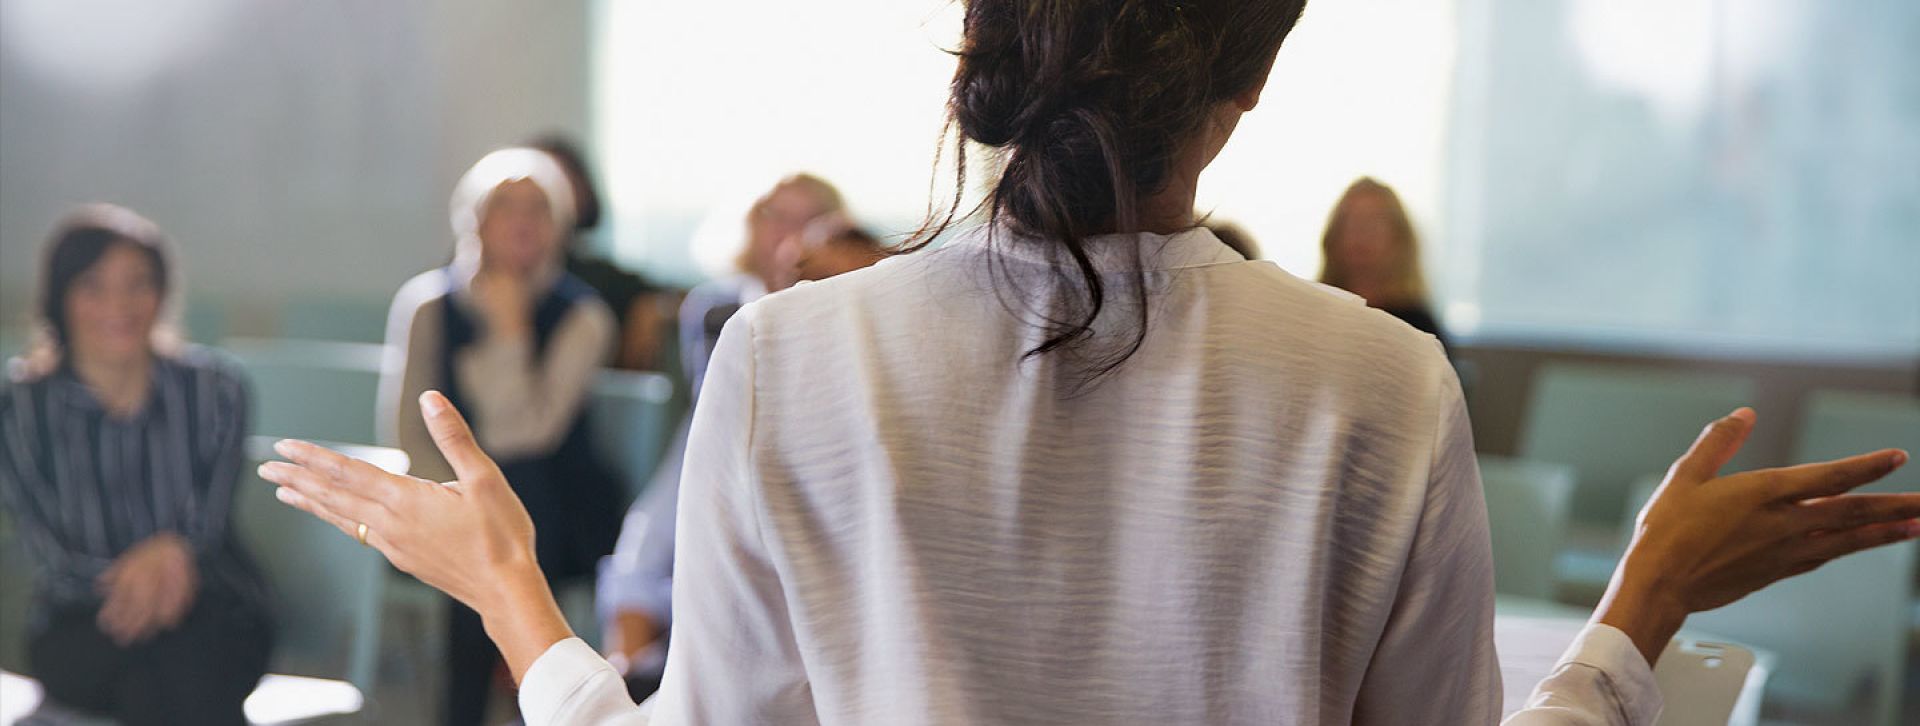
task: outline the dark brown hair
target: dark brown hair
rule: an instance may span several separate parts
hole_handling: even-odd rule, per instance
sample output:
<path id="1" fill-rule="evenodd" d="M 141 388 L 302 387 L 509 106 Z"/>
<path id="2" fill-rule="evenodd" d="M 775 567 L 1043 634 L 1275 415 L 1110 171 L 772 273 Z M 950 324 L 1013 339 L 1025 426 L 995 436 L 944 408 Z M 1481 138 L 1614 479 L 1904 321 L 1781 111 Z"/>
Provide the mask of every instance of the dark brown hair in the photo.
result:
<path id="1" fill-rule="evenodd" d="M 551 133 L 534 138 L 524 146 L 545 152 L 554 158 L 569 175 L 570 185 L 579 187 L 572 190 L 576 211 L 573 227 L 577 230 L 591 230 L 599 225 L 602 214 L 602 206 L 593 176 L 579 147 L 567 136 L 557 133 Z M 577 180 L 578 184 L 570 184 Z"/>
<path id="2" fill-rule="evenodd" d="M 1108 286 L 1100 278 L 1083 239 L 1091 235 L 1142 231 L 1140 200 L 1167 188 L 1174 159 L 1210 119 L 1215 106 L 1263 82 L 1275 52 L 1298 20 L 1306 0 L 967 0 L 958 67 L 950 89 L 948 134 L 958 129 L 953 142 L 957 180 L 952 203 L 942 212 L 931 210 L 926 224 L 899 249 L 908 252 L 925 247 L 956 221 L 965 191 L 968 142 L 988 147 L 1001 166 L 982 204 L 989 230 L 1002 225 L 1025 239 L 1015 243 L 1043 243 L 1061 281 L 1079 286 L 1077 298 L 1065 312 L 1041 312 L 1045 340 L 1025 354 L 1030 357 L 1072 346 L 1092 337 L 1093 323 L 1108 303 Z M 1088 356 L 1090 381 L 1117 368 L 1138 349 L 1147 331 L 1145 271 L 1135 262 L 1136 327 L 1132 339 L 1109 354 Z"/>
<path id="3" fill-rule="evenodd" d="M 69 339 L 69 331 L 65 315 L 65 299 L 74 282 L 115 246 L 127 245 L 143 253 L 151 265 L 160 297 L 164 300 L 168 292 L 169 264 L 165 238 L 154 223 L 129 209 L 109 204 L 97 203 L 81 207 L 65 217 L 52 234 L 46 255 L 38 313 L 52 341 L 64 347 Z"/>
<path id="4" fill-rule="evenodd" d="M 11 376 L 24 380 L 41 376 L 71 362 L 65 354 L 70 331 L 65 315 L 66 299 L 75 282 L 116 246 L 125 245 L 142 252 L 151 265 L 157 291 L 164 305 L 173 286 L 167 240 L 155 224 L 132 210 L 106 203 L 92 203 L 73 210 L 55 228 L 47 244 L 36 303 L 36 330 L 24 356 L 8 371 Z M 179 343 L 164 314 L 155 331 L 155 348 L 165 352 Z"/>

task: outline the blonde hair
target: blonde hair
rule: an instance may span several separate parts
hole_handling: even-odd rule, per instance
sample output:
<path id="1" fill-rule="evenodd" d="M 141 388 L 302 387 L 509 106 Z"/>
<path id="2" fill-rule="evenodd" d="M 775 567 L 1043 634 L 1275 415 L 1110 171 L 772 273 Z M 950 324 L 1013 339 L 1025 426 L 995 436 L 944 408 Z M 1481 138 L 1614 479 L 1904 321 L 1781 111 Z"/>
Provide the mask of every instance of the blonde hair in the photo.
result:
<path id="1" fill-rule="evenodd" d="M 1348 186 L 1330 212 L 1322 239 L 1322 266 L 1318 278 L 1320 282 L 1343 289 L 1350 289 L 1351 272 L 1343 267 L 1334 251 L 1345 226 L 1348 208 L 1356 197 L 1365 194 L 1376 194 L 1385 202 L 1393 237 L 1393 248 L 1396 255 L 1388 291 L 1394 302 L 1414 302 L 1425 303 L 1428 299 L 1428 290 L 1422 270 L 1417 234 L 1401 200 L 1392 188 L 1371 177 L 1361 177 Z"/>
<path id="2" fill-rule="evenodd" d="M 720 276 L 744 272 L 750 266 L 752 222 L 780 192 L 793 187 L 813 195 L 823 203 L 822 213 L 845 212 L 846 206 L 839 190 L 823 178 L 807 172 L 794 172 L 777 178 L 770 184 L 739 189 L 707 214 L 693 235 L 692 254 L 702 270 L 709 275 Z"/>
<path id="3" fill-rule="evenodd" d="M 489 153 L 473 165 L 456 184 L 450 203 L 450 224 L 456 239 L 457 255 L 478 255 L 478 230 L 495 192 L 507 184 L 522 181 L 530 181 L 546 196 L 556 229 L 563 236 L 573 228 L 576 211 L 572 187 L 565 169 L 548 153 L 528 147 L 507 147 Z"/>

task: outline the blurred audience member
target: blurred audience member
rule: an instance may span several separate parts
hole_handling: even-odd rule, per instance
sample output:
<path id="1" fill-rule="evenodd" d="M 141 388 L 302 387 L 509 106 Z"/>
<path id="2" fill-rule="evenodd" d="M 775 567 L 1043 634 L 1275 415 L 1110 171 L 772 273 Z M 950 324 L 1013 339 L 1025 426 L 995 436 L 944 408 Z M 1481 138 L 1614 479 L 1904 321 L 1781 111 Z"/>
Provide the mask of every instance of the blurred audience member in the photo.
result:
<path id="1" fill-rule="evenodd" d="M 776 258 L 776 274 L 782 288 L 801 281 L 819 280 L 872 265 L 888 255 L 880 239 L 858 226 L 841 212 L 824 214 L 809 223 L 801 232 L 783 243 Z"/>
<path id="2" fill-rule="evenodd" d="M 230 530 L 230 511 L 245 456 L 249 394 L 242 373 L 203 350 L 178 345 L 160 320 L 172 284 L 167 246 L 156 225 L 127 209 L 98 203 L 75 211 L 54 233 L 46 259 L 37 311 L 41 339 L 0 393 L 0 491 L 22 539 L 40 568 L 27 640 L 29 669 L 44 687 L 49 701 L 130 724 L 246 724 L 241 705 L 265 671 L 271 642 L 266 585 Z"/>
<path id="3" fill-rule="evenodd" d="M 792 283 L 791 265 L 781 261 L 791 257 L 782 249 L 810 223 L 823 215 L 844 211 L 844 202 L 838 190 L 822 178 L 801 172 L 780 179 L 749 206 L 743 221 L 743 244 L 732 262 L 732 272 L 691 289 L 679 312 L 679 332 L 683 370 L 696 394 L 704 376 L 707 358 L 726 320 L 743 305 Z"/>
<path id="4" fill-rule="evenodd" d="M 1348 187 L 1330 214 L 1323 238 L 1323 265 L 1318 281 L 1360 295 L 1369 305 L 1389 313 L 1417 329 L 1435 336 L 1445 345 L 1450 343 L 1431 309 L 1415 229 L 1398 195 L 1388 186 L 1369 177 L 1361 177 Z"/>
<path id="5" fill-rule="evenodd" d="M 751 206 L 747 220 L 748 244 L 738 259 L 740 274 L 705 284 L 691 292 L 681 315 L 683 366 L 693 378 L 693 394 L 699 396 L 699 377 L 727 319 L 745 303 L 803 280 L 821 279 L 871 265 L 884 256 L 879 240 L 856 226 L 845 217 L 840 194 L 824 180 L 800 173 L 783 179 Z M 683 421 L 646 492 L 628 513 L 614 554 L 602 562 L 597 597 L 609 659 L 626 677 L 630 694 L 640 700 L 657 689 L 665 662 L 666 637 L 670 628 L 676 511 L 689 422 Z M 699 333 L 698 339 L 687 340 L 688 330 Z"/>
<path id="6" fill-rule="evenodd" d="M 1220 241 L 1247 260 L 1255 260 L 1260 258 L 1261 252 L 1257 243 L 1247 231 L 1236 223 L 1225 221 L 1208 221 L 1205 225 Z"/>
<path id="7" fill-rule="evenodd" d="M 410 279 L 396 295 L 389 319 L 388 346 L 400 358 L 388 366 L 381 387 L 382 420 L 391 440 L 410 455 L 416 476 L 445 482 L 454 476 L 422 422 L 417 401 L 423 391 L 437 389 L 470 413 L 480 446 L 498 461 L 542 533 L 535 553 L 548 578 L 560 581 L 589 575 L 598 559 L 610 551 L 618 529 L 617 483 L 593 453 L 584 406 L 597 372 L 607 360 L 615 335 L 615 318 L 591 287 L 562 269 L 562 243 L 574 224 L 575 207 L 565 170 L 548 154 L 531 148 L 507 148 L 486 155 L 461 178 L 451 201 L 451 224 L 457 240 L 453 263 Z M 498 656 L 475 612 L 454 602 L 449 624 L 446 724 L 481 724 Z"/>
<path id="8" fill-rule="evenodd" d="M 554 134 L 536 138 L 528 146 L 551 154 L 566 172 L 575 200 L 574 238 L 566 245 L 565 266 L 568 272 L 594 288 L 615 314 L 620 333 L 613 362 L 616 367 L 641 370 L 666 370 L 672 362 L 669 357 L 674 314 L 682 298 L 681 292 L 657 285 L 589 249 L 591 232 L 599 227 L 602 210 L 600 198 L 584 157 L 577 145 L 565 136 Z"/>

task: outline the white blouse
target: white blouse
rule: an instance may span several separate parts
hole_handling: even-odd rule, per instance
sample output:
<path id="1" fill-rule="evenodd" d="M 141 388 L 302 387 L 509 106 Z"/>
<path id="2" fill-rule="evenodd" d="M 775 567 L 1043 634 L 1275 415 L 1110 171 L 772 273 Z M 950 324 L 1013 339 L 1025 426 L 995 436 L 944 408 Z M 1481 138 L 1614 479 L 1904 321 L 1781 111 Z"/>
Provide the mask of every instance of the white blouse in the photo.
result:
<path id="1" fill-rule="evenodd" d="M 764 298 L 733 317 L 717 346 L 688 447 L 679 512 L 672 648 L 651 718 L 659 724 L 1344 723 L 1492 724 L 1500 718 L 1501 689 L 1494 651 L 1492 570 L 1485 512 L 1461 390 L 1436 341 L 1346 295 L 1293 277 L 1270 263 L 1244 261 L 1202 228 L 1175 235 L 1113 235 L 1089 241 L 1113 305 L 1097 326 L 1106 341 L 1136 318 L 1131 294 L 1145 284 L 1151 325 L 1128 362 L 1090 386 L 1070 353 L 1023 358 L 1045 335 L 1032 321 L 1067 310 L 1078 293 L 1030 242 L 976 232 L 954 244 Z M 1659 706 L 1650 671 L 1618 630 L 1591 627 L 1518 719 L 1520 723 L 1650 723 Z M 529 724 L 644 723 L 616 674 L 578 640 L 556 643 L 526 674 L 520 701 Z M 1136 257 L 1151 271 L 1141 280 L 1125 272 Z"/>

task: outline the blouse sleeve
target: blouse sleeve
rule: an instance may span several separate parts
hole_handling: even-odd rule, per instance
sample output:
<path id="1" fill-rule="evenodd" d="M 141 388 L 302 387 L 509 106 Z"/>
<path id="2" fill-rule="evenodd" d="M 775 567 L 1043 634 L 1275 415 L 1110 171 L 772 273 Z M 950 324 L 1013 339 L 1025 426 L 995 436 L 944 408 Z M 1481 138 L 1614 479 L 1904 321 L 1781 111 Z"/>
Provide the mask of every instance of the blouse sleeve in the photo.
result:
<path id="1" fill-rule="evenodd" d="M 605 304 L 596 298 L 576 305 L 555 330 L 543 353 L 537 357 L 529 339 L 506 339 L 485 335 L 476 344 L 463 350 L 457 362 L 462 380 L 475 384 L 462 391 L 477 420 L 476 435 L 484 450 L 496 458 L 509 459 L 552 452 L 569 431 L 582 408 L 597 372 L 611 356 L 615 320 Z"/>
<path id="2" fill-rule="evenodd" d="M 182 520 L 186 530 L 179 533 L 189 541 L 196 553 L 205 556 L 219 549 L 226 540 L 236 491 L 246 459 L 245 443 L 249 430 L 250 393 L 244 377 L 237 369 L 214 365 L 200 370 L 202 396 L 195 414 L 198 419 L 201 441 L 195 443 L 205 455 L 207 478 L 201 485 L 203 494 L 187 504 L 189 508 Z"/>
<path id="3" fill-rule="evenodd" d="M 34 560 L 51 576 L 65 581 L 90 583 L 112 565 L 111 560 L 78 551 L 65 545 L 54 527 L 57 507 L 52 484 L 44 478 L 42 429 L 33 396 L 23 386 L 0 382 L 0 501 L 11 516 L 15 531 Z"/>
<path id="4" fill-rule="evenodd" d="M 1513 714 L 1504 722 L 1506 726 L 1649 726 L 1657 721 L 1662 709 L 1662 701 L 1653 671 L 1627 636 L 1613 627 L 1601 624 L 1589 624 L 1582 632 L 1548 676 L 1536 686 L 1523 709 Z"/>
<path id="5" fill-rule="evenodd" d="M 750 304 L 726 324 L 713 354 L 705 386 L 693 418 L 679 494 L 675 569 L 682 574 L 673 581 L 673 621 L 667 662 L 655 714 L 662 723 L 818 723 L 812 685 L 801 656 L 786 597 L 762 527 L 766 517 L 751 449 L 755 414 L 754 308 Z"/>
<path id="6" fill-rule="evenodd" d="M 1424 507 L 1389 617 L 1362 682 L 1352 721 L 1357 724 L 1489 724 L 1497 721 L 1501 711 L 1501 683 L 1493 637 L 1493 577 L 1489 527 L 1463 397 L 1457 380 L 1441 358 L 1436 347 L 1434 365 L 1440 371 L 1436 433 L 1430 457 Z"/>
<path id="7" fill-rule="evenodd" d="M 715 350 L 707 388 L 694 412 L 679 496 L 675 568 L 685 574 L 673 584 L 674 619 L 666 670 L 651 718 L 660 723 L 758 723 L 817 724 L 811 689 L 788 616 L 784 593 L 767 553 L 750 454 L 754 408 L 754 360 L 751 307 L 728 322 Z M 628 697 L 622 680 L 598 655 L 576 638 L 553 645 L 525 674 L 520 695 L 521 710 L 530 726 L 553 724 L 607 725 L 644 723 L 646 718 Z"/>

